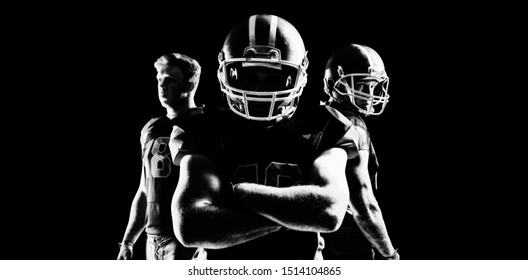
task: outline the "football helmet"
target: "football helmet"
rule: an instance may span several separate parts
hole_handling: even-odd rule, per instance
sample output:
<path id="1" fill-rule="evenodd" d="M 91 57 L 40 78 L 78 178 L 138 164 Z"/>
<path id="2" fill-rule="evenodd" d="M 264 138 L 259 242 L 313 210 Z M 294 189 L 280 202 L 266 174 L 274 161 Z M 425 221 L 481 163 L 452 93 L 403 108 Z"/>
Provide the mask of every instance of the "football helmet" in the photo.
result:
<path id="1" fill-rule="evenodd" d="M 348 106 L 353 106 L 362 114 L 366 116 L 371 115 L 379 115 L 384 111 L 385 107 L 389 100 L 388 88 L 389 84 L 389 78 L 385 70 L 384 64 L 378 53 L 371 48 L 367 46 L 355 44 L 351 44 L 343 47 L 334 52 L 328 60 L 325 68 L 324 83 L 324 89 L 327 95 L 336 101 Z"/>
<path id="2" fill-rule="evenodd" d="M 217 74 L 221 89 L 231 110 L 235 113 L 250 120 L 267 121 L 291 117 L 297 108 L 304 87 L 307 81 L 307 73 L 308 61 L 304 43 L 297 29 L 289 22 L 275 15 L 258 14 L 253 15 L 234 26 L 226 38 L 223 47 L 218 56 L 219 66 Z"/>

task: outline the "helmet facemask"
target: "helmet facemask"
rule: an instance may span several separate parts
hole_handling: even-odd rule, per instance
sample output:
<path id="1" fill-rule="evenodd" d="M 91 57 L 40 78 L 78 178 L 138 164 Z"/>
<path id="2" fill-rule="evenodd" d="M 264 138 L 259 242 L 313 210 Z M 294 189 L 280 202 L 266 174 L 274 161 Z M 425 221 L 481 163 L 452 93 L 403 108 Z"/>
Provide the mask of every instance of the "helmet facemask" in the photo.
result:
<path id="1" fill-rule="evenodd" d="M 278 120 L 291 117 L 296 110 L 304 87 L 307 81 L 307 75 L 306 71 L 308 64 L 306 56 L 300 65 L 281 59 L 280 50 L 273 47 L 255 45 L 244 49 L 244 58 L 225 58 L 222 51 L 219 55 L 219 68 L 217 73 L 220 84 L 230 108 L 235 113 L 250 120 L 263 121 Z"/>
<path id="2" fill-rule="evenodd" d="M 384 110 L 389 98 L 388 89 L 389 79 L 384 72 L 381 73 L 372 71 L 369 73 L 361 73 L 345 74 L 341 66 L 338 66 L 337 72 L 339 77 L 330 90 L 334 93 L 330 95 L 339 102 L 352 105 L 357 108 L 358 112 L 366 116 L 371 115 L 380 115 Z"/>

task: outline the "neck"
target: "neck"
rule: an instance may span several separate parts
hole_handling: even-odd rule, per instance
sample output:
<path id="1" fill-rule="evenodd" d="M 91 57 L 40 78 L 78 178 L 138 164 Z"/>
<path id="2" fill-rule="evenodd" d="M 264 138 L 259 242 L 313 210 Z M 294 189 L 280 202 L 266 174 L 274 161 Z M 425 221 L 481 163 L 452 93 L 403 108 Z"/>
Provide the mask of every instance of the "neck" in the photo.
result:
<path id="1" fill-rule="evenodd" d="M 196 108 L 196 106 L 194 102 L 192 101 L 188 101 L 190 102 L 182 102 L 177 105 L 178 106 L 170 107 L 166 107 L 167 116 L 172 119 L 182 112 L 187 110 L 191 108 Z"/>

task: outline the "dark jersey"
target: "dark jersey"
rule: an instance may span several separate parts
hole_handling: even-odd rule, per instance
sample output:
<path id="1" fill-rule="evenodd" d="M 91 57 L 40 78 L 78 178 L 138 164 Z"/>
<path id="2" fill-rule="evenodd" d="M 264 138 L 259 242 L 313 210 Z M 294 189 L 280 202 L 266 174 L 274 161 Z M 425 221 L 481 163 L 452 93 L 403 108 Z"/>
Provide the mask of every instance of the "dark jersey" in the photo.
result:
<path id="1" fill-rule="evenodd" d="M 338 230 L 332 233 L 327 233 L 321 234 L 325 241 L 325 248 L 323 252 L 324 259 L 372 259 L 372 245 L 367 239 L 361 231 L 353 218 L 351 213 L 348 211 L 341 226 Z M 367 128 L 366 124 L 362 118 L 355 112 L 346 108 L 342 107 L 337 103 L 334 103 L 330 106 L 334 107 L 347 117 L 351 123 L 351 129 L 357 130 L 357 140 L 358 150 L 365 150 L 369 151 L 369 162 L 368 169 L 372 186 L 375 190 L 378 184 L 376 179 L 378 168 L 378 161 Z"/>
<path id="2" fill-rule="evenodd" d="M 250 182 L 262 184 L 271 187 L 287 187 L 307 180 L 308 172 L 313 162 L 322 150 L 334 147 L 340 147 L 354 154 L 356 149 L 355 144 L 345 140 L 348 127 L 328 111 L 322 110 L 318 112 L 325 121 L 314 123 L 308 123 L 295 119 L 289 119 L 273 124 L 246 120 L 227 110 L 206 113 L 201 120 L 189 122 L 180 126 L 181 132 L 191 139 L 193 144 L 179 143 L 180 148 L 178 152 L 182 154 L 191 153 L 199 153 L 205 155 L 215 162 L 224 180 L 231 183 Z M 207 249 L 208 259 L 313 259 L 318 245 L 319 233 L 311 232 L 304 232 L 285 229 L 245 243 L 223 249 Z M 177 139 L 184 139 L 181 134 Z"/>
<path id="3" fill-rule="evenodd" d="M 146 233 L 154 235 L 171 235 L 173 231 L 170 205 L 172 196 L 175 190 L 179 175 L 179 169 L 172 164 L 168 145 L 170 133 L 172 130 L 172 124 L 170 119 L 164 116 L 151 119 L 142 130 L 141 135 L 142 157 L 143 163 L 146 193 L 147 197 Z"/>
<path id="4" fill-rule="evenodd" d="M 142 130 L 140 139 L 142 151 L 143 168 L 147 201 L 146 216 L 146 224 L 145 233 L 152 235 L 174 235 L 171 212 L 171 202 L 179 177 L 179 168 L 172 163 L 172 158 L 170 154 L 169 145 L 170 135 L 174 122 L 194 112 L 200 111 L 200 109 L 191 109 L 172 120 L 165 116 L 157 117 L 152 119 L 146 123 Z M 176 253 L 183 259 L 191 259 L 194 249 L 190 250 L 180 245 Z"/>

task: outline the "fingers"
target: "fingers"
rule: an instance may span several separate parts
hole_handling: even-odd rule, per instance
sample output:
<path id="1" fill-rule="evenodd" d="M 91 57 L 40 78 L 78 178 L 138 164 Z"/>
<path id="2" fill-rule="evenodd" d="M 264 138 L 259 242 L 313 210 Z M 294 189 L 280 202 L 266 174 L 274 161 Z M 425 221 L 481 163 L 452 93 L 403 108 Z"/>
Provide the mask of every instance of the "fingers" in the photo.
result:
<path id="1" fill-rule="evenodd" d="M 132 259 L 132 251 L 125 249 L 126 250 L 121 250 L 118 255 L 117 260 L 127 260 Z"/>

